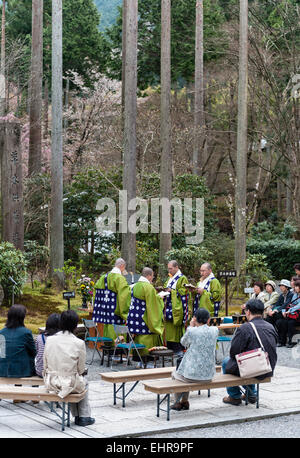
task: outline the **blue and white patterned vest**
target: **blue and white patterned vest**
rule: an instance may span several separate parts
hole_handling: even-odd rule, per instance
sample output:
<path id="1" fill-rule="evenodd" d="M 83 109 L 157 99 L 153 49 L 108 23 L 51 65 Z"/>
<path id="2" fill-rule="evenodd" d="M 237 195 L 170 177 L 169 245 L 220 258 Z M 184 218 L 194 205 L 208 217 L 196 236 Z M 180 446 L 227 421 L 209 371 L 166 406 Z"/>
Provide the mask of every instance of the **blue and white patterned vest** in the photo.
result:
<path id="1" fill-rule="evenodd" d="M 133 287 L 131 290 L 131 302 L 127 319 L 127 325 L 131 334 L 139 334 L 143 335 L 152 334 L 142 318 L 145 312 L 146 308 L 146 301 L 136 298 L 133 293 Z"/>
<path id="2" fill-rule="evenodd" d="M 193 305 L 193 313 L 194 315 L 196 311 L 199 307 L 200 294 L 196 294 Z M 217 317 L 218 315 L 219 310 L 220 306 L 220 301 L 218 301 L 214 302 L 212 297 L 211 295 L 210 299 L 214 304 L 214 316 Z M 210 282 L 216 277 L 213 277 L 209 279 L 204 288 L 204 290 L 208 291 L 209 290 Z"/>
<path id="3" fill-rule="evenodd" d="M 96 289 L 95 299 L 93 313 L 92 317 L 93 321 L 106 324 L 125 324 L 124 320 L 115 314 L 115 310 L 117 305 L 117 293 L 114 292 L 108 289 L 108 283 L 107 278 L 108 274 L 106 274 L 104 278 L 105 289 Z"/>
<path id="4" fill-rule="evenodd" d="M 182 303 L 183 311 L 183 324 L 186 324 L 188 319 L 188 295 L 185 295 L 181 296 L 177 291 L 177 297 L 180 297 Z M 168 321 L 173 321 L 172 305 L 171 298 L 171 293 L 166 297 L 165 318 Z M 177 276 L 174 277 L 168 287 L 172 289 L 172 287 L 177 280 L 184 275 L 182 273 Z"/>

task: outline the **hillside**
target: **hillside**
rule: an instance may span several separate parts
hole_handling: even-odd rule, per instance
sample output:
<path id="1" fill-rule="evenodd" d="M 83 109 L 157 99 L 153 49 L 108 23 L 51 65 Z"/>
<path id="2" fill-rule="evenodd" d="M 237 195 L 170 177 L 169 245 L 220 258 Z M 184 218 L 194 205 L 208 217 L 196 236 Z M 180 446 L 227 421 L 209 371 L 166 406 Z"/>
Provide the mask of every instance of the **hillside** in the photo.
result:
<path id="1" fill-rule="evenodd" d="M 94 0 L 95 3 L 101 15 L 100 29 L 103 31 L 114 23 L 118 13 L 118 6 L 122 4 L 122 0 Z"/>

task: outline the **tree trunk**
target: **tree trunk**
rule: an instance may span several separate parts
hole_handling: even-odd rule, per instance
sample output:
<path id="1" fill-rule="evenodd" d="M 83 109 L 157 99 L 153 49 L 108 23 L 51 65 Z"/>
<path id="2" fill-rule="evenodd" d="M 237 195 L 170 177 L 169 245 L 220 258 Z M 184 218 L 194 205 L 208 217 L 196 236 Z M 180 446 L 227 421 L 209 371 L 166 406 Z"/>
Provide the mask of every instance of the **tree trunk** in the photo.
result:
<path id="1" fill-rule="evenodd" d="M 30 94 L 29 98 L 30 102 L 29 111 L 29 122 L 30 126 L 29 133 L 29 150 L 28 175 L 30 176 L 41 171 L 42 155 L 42 89 L 43 67 L 43 0 L 32 0 L 32 44 L 31 67 Z"/>
<path id="2" fill-rule="evenodd" d="M 1 196 L 2 218 L 2 239 L 14 244 L 16 248 L 24 250 L 24 226 L 23 203 L 22 165 L 21 147 L 20 146 L 21 126 L 19 122 L 1 122 L 0 127 L 0 146 L 1 168 Z"/>
<path id="3" fill-rule="evenodd" d="M 171 140 L 171 51 L 171 0 L 162 0 L 161 3 L 161 154 L 160 177 L 160 194 L 161 198 L 165 198 L 171 201 L 172 183 L 172 163 Z M 164 221 L 167 227 L 171 219 L 171 211 L 163 214 L 161 208 L 160 217 L 160 250 L 159 261 L 162 267 L 165 263 L 165 253 L 171 249 L 172 244 L 171 223 L 170 226 L 170 230 L 164 233 L 163 231 Z"/>
<path id="4" fill-rule="evenodd" d="M 46 77 L 44 84 L 44 111 L 43 118 L 44 122 L 43 133 L 43 138 L 44 140 L 48 138 L 49 114 L 48 112 L 49 108 L 49 95 L 48 80 Z"/>
<path id="5" fill-rule="evenodd" d="M 237 144 L 236 173 L 235 217 L 235 267 L 239 276 L 241 267 L 246 258 L 246 213 L 247 179 L 247 105 L 248 83 L 248 0 L 240 0 L 240 23 L 239 66 L 238 108 Z"/>
<path id="6" fill-rule="evenodd" d="M 127 4 L 126 25 L 126 38 L 125 69 L 126 77 L 125 81 L 124 104 L 124 156 L 123 179 L 123 190 L 127 192 L 127 201 L 129 202 L 136 197 L 136 128 L 137 106 L 137 24 L 138 4 L 138 0 L 132 0 Z M 122 227 L 122 257 L 127 261 L 127 270 L 130 272 L 135 272 L 136 264 L 136 235 L 128 226 L 129 217 L 133 214 L 133 211 L 128 210 L 126 217 L 126 228 Z"/>
<path id="7" fill-rule="evenodd" d="M 203 82 L 204 78 L 203 57 L 203 0 L 197 0 L 196 5 L 196 12 L 195 55 L 195 78 L 194 111 L 194 136 L 193 159 L 192 169 L 194 174 L 199 175 L 200 171 L 203 166 L 203 153 L 201 156 L 203 142 L 205 122 L 204 113 L 204 87 Z"/>
<path id="8" fill-rule="evenodd" d="M 5 28 L 6 22 L 5 15 L 6 1 L 4 0 L 2 2 L 2 20 L 1 43 L 1 54 L 0 77 L 0 115 L 1 117 L 5 116 L 6 110 L 6 89 L 5 68 L 6 53 L 5 50 L 6 41 Z"/>
<path id="9" fill-rule="evenodd" d="M 52 150 L 51 173 L 51 203 L 50 246 L 50 257 L 51 275 L 54 285 L 60 289 L 64 287 L 63 273 L 55 271 L 55 269 L 62 269 L 64 264 L 64 249 L 63 226 L 63 166 L 62 143 L 62 101 L 63 97 L 62 84 L 62 0 L 53 0 L 52 3 Z"/>

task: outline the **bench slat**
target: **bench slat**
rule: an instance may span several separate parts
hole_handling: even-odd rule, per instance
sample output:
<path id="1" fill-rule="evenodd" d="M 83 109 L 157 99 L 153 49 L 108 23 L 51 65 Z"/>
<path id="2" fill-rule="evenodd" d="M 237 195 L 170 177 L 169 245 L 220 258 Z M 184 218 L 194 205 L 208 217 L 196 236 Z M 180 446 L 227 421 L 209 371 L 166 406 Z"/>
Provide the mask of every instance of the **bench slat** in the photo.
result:
<path id="1" fill-rule="evenodd" d="M 11 385 L 17 384 L 25 386 L 28 385 L 44 385 L 44 381 L 43 378 L 37 376 L 33 376 L 31 377 L 14 378 L 6 377 L 0 377 L 0 385 L 4 385 L 13 384 Z"/>
<path id="2" fill-rule="evenodd" d="M 40 401 L 59 402 L 63 402 L 67 403 L 72 402 L 76 403 L 80 401 L 85 397 L 86 391 L 79 393 L 70 394 L 64 398 L 62 398 L 57 395 L 53 393 L 48 392 L 45 387 L 36 388 L 30 387 L 23 388 L 25 387 L 6 386 L 8 387 L 0 386 L 0 399 L 14 399 L 23 400 Z"/>
<path id="3" fill-rule="evenodd" d="M 145 390 L 153 392 L 159 394 L 165 394 L 189 391 L 207 390 L 224 387 L 243 385 L 247 385 L 261 383 L 267 383 L 271 382 L 271 377 L 266 378 L 262 380 L 258 380 L 257 378 L 243 378 L 229 374 L 217 374 L 212 380 L 211 382 L 203 384 L 193 383 L 187 383 L 176 380 L 170 379 L 166 379 L 161 381 L 157 381 L 149 382 L 144 383 Z"/>
<path id="4" fill-rule="evenodd" d="M 122 383 L 132 381 L 152 379 L 158 378 L 169 377 L 174 369 L 177 369 L 174 367 L 166 367 L 164 368 L 146 369 L 142 369 L 127 371 L 113 372 L 101 373 L 100 375 L 102 380 L 114 383 Z"/>
<path id="5" fill-rule="evenodd" d="M 100 373 L 101 379 L 108 382 L 115 383 L 124 383 L 132 381 L 138 381 L 152 379 L 166 378 L 170 377 L 172 372 L 177 368 L 175 367 L 167 367 L 163 368 L 143 369 L 127 371 L 110 372 L 104 373 Z M 221 366 L 216 366 L 216 370 L 217 372 L 221 371 Z"/>

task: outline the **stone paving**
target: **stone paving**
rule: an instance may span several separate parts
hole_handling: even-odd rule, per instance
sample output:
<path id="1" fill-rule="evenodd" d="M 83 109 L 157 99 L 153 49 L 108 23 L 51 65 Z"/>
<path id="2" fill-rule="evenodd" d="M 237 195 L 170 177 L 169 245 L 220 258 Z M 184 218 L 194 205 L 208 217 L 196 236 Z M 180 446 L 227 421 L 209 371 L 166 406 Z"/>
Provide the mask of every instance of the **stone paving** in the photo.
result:
<path id="1" fill-rule="evenodd" d="M 61 431 L 60 421 L 56 415 L 50 412 L 44 402 L 34 406 L 31 402 L 14 404 L 9 400 L 0 400 L 0 438 L 108 438 L 149 436 L 170 431 L 219 425 L 256 419 L 263 419 L 280 415 L 295 413 L 300 413 L 300 392 L 299 388 L 300 368 L 277 365 L 272 382 L 260 385 L 260 406 L 258 410 L 255 405 L 229 406 L 222 403 L 222 399 L 226 394 L 226 389 L 219 389 L 211 390 L 211 397 L 207 398 L 207 391 L 203 391 L 200 396 L 194 391 L 190 396 L 190 411 L 171 411 L 170 421 L 166 421 L 166 415 L 163 411 L 160 418 L 156 417 L 156 394 L 144 391 L 142 381 L 126 399 L 126 407 L 122 409 L 121 400 L 117 400 L 117 405 L 113 407 L 113 387 L 110 383 L 101 381 L 100 372 L 112 370 L 99 365 L 99 360 L 95 359 L 89 374 L 89 395 L 92 411 L 92 415 L 96 420 L 95 424 L 87 427 L 77 427 L 71 419 L 71 427 L 66 427 L 65 432 Z M 124 364 L 113 366 L 117 370 L 123 370 L 127 369 Z M 283 354 L 280 362 L 286 360 Z"/>

